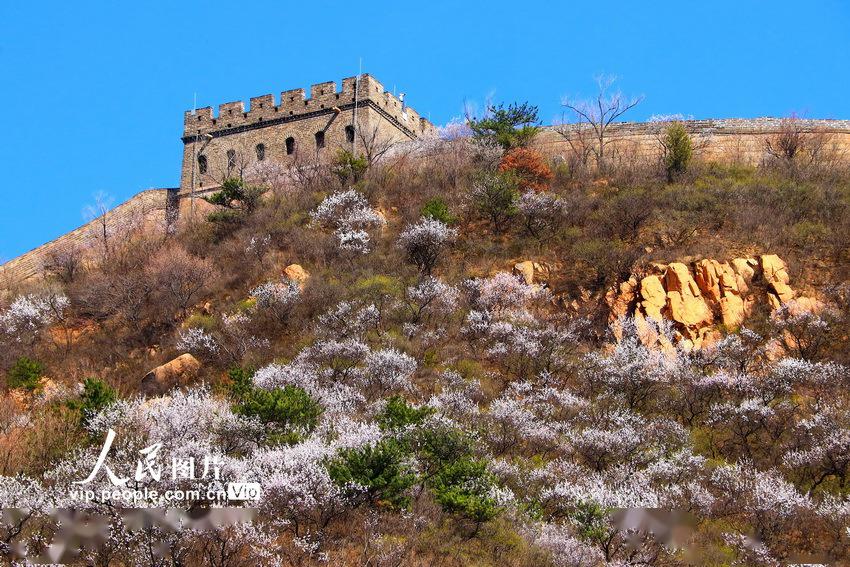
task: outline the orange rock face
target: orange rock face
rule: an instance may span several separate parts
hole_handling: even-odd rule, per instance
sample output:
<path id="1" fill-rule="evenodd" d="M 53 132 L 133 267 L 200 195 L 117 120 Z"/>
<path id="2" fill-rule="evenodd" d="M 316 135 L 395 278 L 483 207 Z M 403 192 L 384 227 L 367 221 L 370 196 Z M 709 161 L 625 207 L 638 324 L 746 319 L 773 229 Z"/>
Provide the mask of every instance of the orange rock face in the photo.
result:
<path id="1" fill-rule="evenodd" d="M 749 315 L 753 304 L 766 299 L 774 309 L 784 304 L 792 305 L 797 309 L 816 311 L 821 304 L 816 300 L 802 297 L 795 300 L 796 295 L 790 286 L 787 264 L 775 255 L 765 255 L 758 258 L 736 258 L 727 263 L 707 258 L 693 263 L 691 268 L 679 261 L 668 265 L 650 264 L 650 274 L 637 281 L 634 276 L 610 290 L 606 296 L 611 322 L 623 316 L 634 316 L 642 325 L 649 318 L 659 321 L 666 319 L 673 322 L 677 340 L 686 348 L 699 348 L 719 338 L 722 334 L 715 327 L 716 322 L 722 323 L 728 331 L 742 326 Z"/>

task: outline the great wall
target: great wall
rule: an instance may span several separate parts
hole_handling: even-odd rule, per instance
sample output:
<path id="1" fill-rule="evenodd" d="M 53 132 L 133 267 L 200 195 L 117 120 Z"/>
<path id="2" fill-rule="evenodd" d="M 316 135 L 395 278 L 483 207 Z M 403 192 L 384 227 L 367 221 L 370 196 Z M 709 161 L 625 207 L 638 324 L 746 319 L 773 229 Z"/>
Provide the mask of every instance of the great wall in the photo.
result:
<path id="1" fill-rule="evenodd" d="M 342 79 L 340 91 L 334 81 L 311 85 L 309 99 L 304 89 L 282 91 L 278 105 L 272 94 L 250 98 L 248 110 L 242 101 L 220 104 L 216 115 L 210 106 L 185 112 L 182 139 L 184 146 L 179 188 L 147 189 L 97 218 L 0 266 L 0 289 L 11 289 L 42 274 L 46 265 L 60 254 L 92 248 L 98 240 L 98 229 L 106 223 L 114 226 L 142 222 L 169 230 L 192 199 L 217 187 L 221 180 L 252 163 L 266 160 L 292 166 L 300 159 L 327 160 L 340 148 L 356 151 L 368 136 L 379 136 L 401 143 L 438 135 L 438 129 L 403 102 L 403 96 L 392 95 L 374 77 L 364 75 Z M 685 127 L 694 138 L 698 159 L 758 164 L 765 158 L 765 141 L 780 132 L 782 120 L 777 118 L 684 120 Z M 615 159 L 635 162 L 656 160 L 660 154 L 658 122 L 612 124 L 606 135 L 612 141 L 610 151 Z M 821 151 L 831 159 L 847 159 L 850 148 L 850 120 L 827 120 L 807 119 L 796 122 L 803 133 L 820 136 Z M 575 125 L 544 127 L 534 145 L 550 157 L 571 161 L 586 141 L 581 129 Z"/>

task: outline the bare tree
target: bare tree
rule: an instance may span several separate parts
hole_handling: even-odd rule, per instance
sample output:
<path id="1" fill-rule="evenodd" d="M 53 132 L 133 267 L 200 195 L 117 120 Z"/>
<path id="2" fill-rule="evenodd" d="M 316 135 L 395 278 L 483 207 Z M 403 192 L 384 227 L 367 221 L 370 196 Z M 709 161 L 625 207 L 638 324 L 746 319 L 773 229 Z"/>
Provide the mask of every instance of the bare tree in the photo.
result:
<path id="1" fill-rule="evenodd" d="M 601 75 L 595 78 L 598 86 L 598 93 L 593 99 L 577 100 L 566 98 L 562 100 L 562 106 L 574 114 L 575 123 L 562 125 L 557 131 L 569 142 L 574 138 L 579 142 L 573 149 L 580 148 L 594 156 L 599 171 L 605 171 L 606 148 L 612 141 L 607 136 L 609 128 L 615 121 L 628 111 L 638 105 L 643 100 L 643 96 L 627 98 L 620 92 L 612 89 L 617 77 Z"/>
<path id="2" fill-rule="evenodd" d="M 43 263 L 44 270 L 58 278 L 62 282 L 66 284 L 73 282 L 78 277 L 84 266 L 83 249 L 75 244 L 71 244 L 49 252 Z"/>
<path id="3" fill-rule="evenodd" d="M 367 161 L 369 168 L 399 144 L 397 139 L 381 131 L 377 125 L 370 127 L 365 125 L 361 122 L 356 131 L 358 144 L 358 148 L 362 148 L 363 154 Z"/>
<path id="4" fill-rule="evenodd" d="M 781 119 L 778 132 L 771 136 L 766 138 L 764 144 L 767 155 L 774 161 L 782 164 L 790 170 L 795 171 L 800 167 L 805 167 L 819 165 L 826 159 L 831 140 L 831 135 L 822 129 L 807 127 L 804 121 L 795 115 Z"/>
<path id="5" fill-rule="evenodd" d="M 103 192 L 99 192 L 94 196 L 95 204 L 85 206 L 83 213 L 86 220 L 92 223 L 92 235 L 95 240 L 99 241 L 104 259 L 108 257 L 110 253 L 110 248 L 111 238 L 115 231 L 108 214 L 112 205 L 113 199 Z"/>
<path id="6" fill-rule="evenodd" d="M 214 273 L 211 261 L 191 255 L 184 248 L 177 246 L 161 248 L 148 264 L 145 269 L 146 274 L 161 296 L 161 304 L 173 313 L 178 312 L 184 317 L 189 307 L 197 300 Z"/>

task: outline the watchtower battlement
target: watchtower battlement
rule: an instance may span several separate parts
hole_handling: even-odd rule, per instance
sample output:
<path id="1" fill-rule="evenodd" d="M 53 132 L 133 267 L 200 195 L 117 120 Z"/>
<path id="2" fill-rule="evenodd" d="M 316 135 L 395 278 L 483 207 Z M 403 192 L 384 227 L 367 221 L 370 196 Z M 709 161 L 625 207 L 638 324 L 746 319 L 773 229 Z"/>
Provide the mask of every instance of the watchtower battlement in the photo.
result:
<path id="1" fill-rule="evenodd" d="M 251 162 L 270 160 L 286 165 L 307 161 L 322 161 L 333 157 L 339 148 L 357 152 L 366 151 L 368 143 L 391 143 L 408 141 L 436 132 L 435 127 L 412 108 L 405 105 L 402 99 L 387 91 L 379 81 L 367 74 L 342 79 L 340 89 L 334 81 L 313 84 L 309 90 L 309 98 L 304 88 L 283 91 L 277 99 L 272 93 L 254 97 L 247 102 L 237 101 L 220 104 L 216 113 L 211 106 L 185 112 L 183 133 L 184 151 L 180 188 L 182 192 L 204 190 L 245 169 Z"/>
<path id="2" fill-rule="evenodd" d="M 362 74 L 358 85 L 357 77 L 342 78 L 341 89 L 337 91 L 337 83 L 331 81 L 311 85 L 309 98 L 303 88 L 282 91 L 278 100 L 272 93 L 250 98 L 247 111 L 244 101 L 225 102 L 219 105 L 216 114 L 210 106 L 184 112 L 183 140 L 187 142 L 205 134 L 226 135 L 233 130 L 243 130 L 247 127 L 260 127 L 267 124 L 314 117 L 318 114 L 341 111 L 349 108 L 369 106 L 391 118 L 411 139 L 430 132 L 434 129 L 433 125 L 412 108 L 405 105 L 402 100 L 386 90 L 382 84 L 369 74 Z"/>

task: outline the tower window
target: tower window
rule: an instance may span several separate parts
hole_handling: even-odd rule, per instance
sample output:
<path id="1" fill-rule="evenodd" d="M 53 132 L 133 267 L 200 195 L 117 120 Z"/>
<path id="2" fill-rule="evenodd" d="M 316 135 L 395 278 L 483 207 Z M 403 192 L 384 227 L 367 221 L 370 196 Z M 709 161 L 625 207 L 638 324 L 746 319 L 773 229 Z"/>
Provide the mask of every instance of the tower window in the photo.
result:
<path id="1" fill-rule="evenodd" d="M 345 127 L 345 131 L 346 139 L 348 143 L 353 143 L 354 141 L 355 131 L 353 125 L 349 125 Z"/>
<path id="2" fill-rule="evenodd" d="M 236 152 L 233 150 L 228 150 L 226 154 L 227 158 L 227 166 L 228 170 L 235 168 L 236 164 Z"/>
<path id="3" fill-rule="evenodd" d="M 256 145 L 256 152 L 257 160 L 262 162 L 265 158 L 265 145 L 261 143 Z"/>
<path id="4" fill-rule="evenodd" d="M 295 139 L 292 137 L 288 137 L 285 141 L 286 154 L 288 155 L 292 155 L 295 151 L 296 146 Z"/>
<path id="5" fill-rule="evenodd" d="M 315 133 L 316 150 L 321 149 L 325 147 L 325 131 L 320 131 Z"/>
<path id="6" fill-rule="evenodd" d="M 199 173 L 203 174 L 207 173 L 208 166 L 207 157 L 204 155 L 199 155 L 197 159 L 198 161 Z"/>

